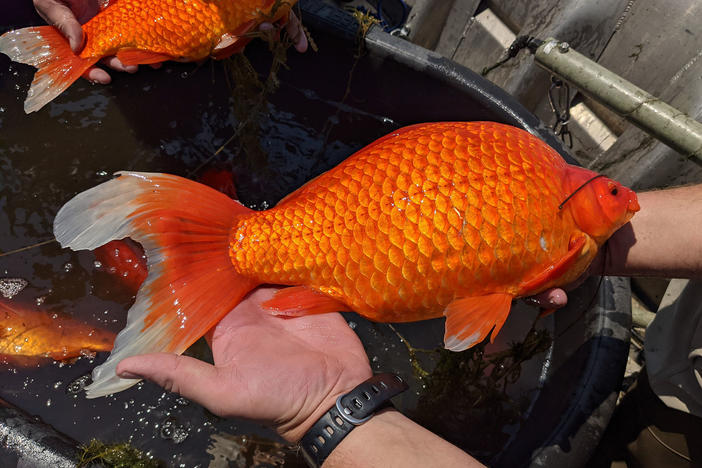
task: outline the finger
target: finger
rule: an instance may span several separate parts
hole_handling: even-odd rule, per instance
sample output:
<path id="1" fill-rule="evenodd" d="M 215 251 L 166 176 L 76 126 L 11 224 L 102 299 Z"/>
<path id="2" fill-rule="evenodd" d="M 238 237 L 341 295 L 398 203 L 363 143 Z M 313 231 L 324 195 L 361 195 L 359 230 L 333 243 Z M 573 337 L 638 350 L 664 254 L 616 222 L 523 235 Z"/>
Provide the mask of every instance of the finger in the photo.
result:
<path id="1" fill-rule="evenodd" d="M 47 23 L 56 27 L 68 40 L 71 48 L 74 52 L 78 53 L 83 45 L 83 32 L 81 27 L 75 16 L 69 7 L 55 0 L 34 0 L 34 6 L 38 13 Z"/>
<path id="2" fill-rule="evenodd" d="M 101 63 L 117 71 L 131 73 L 135 73 L 138 69 L 138 65 L 125 65 L 115 56 L 106 57 L 101 59 Z"/>
<path id="3" fill-rule="evenodd" d="M 197 402 L 211 409 L 217 406 L 218 400 L 218 390 L 222 386 L 217 368 L 209 364 L 194 358 L 167 353 L 150 354 L 130 357 L 121 361 L 116 368 L 117 375 L 122 378 L 142 378 L 153 382 L 168 391 L 177 393 L 189 399 Z"/>
<path id="4" fill-rule="evenodd" d="M 286 27 L 287 32 L 293 42 L 295 48 L 298 52 L 303 53 L 307 50 L 308 46 L 308 41 L 305 33 L 300 21 L 291 9 L 289 17 L 289 20 L 285 27 Z"/>
<path id="5" fill-rule="evenodd" d="M 558 288 L 552 288 L 530 297 L 525 300 L 527 303 L 544 308 L 553 309 L 561 308 L 567 305 L 567 301 L 568 301 L 566 292 L 562 289 Z"/>
<path id="6" fill-rule="evenodd" d="M 96 67 L 92 67 L 86 71 L 83 75 L 84 78 L 94 83 L 104 84 L 108 84 L 111 82 L 111 78 L 109 74 L 104 70 L 100 68 Z"/>

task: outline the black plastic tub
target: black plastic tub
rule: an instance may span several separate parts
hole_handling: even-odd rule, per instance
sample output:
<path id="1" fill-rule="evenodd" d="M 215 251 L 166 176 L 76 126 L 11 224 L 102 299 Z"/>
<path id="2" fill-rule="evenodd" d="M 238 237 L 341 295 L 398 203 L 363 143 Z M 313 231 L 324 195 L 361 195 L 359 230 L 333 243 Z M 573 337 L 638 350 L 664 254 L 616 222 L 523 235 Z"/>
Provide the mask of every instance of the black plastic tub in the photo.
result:
<path id="1" fill-rule="evenodd" d="M 324 2 L 302 0 L 303 21 L 311 30 L 320 52 L 288 53 L 287 68 L 280 71 L 281 86 L 269 99 L 253 130 L 239 135 L 212 157 L 231 138 L 239 121 L 248 118 L 239 96 L 232 99 L 223 64 L 168 64 L 158 71 L 145 68 L 135 75 L 113 74 L 113 84 L 102 87 L 80 81 L 40 112 L 26 116 L 21 106 L 34 69 L 14 64 L 0 55 L 0 251 L 7 252 L 50 239 L 52 222 L 58 208 L 73 195 L 109 178 L 111 173 L 122 169 L 167 172 L 195 178 L 210 167 L 234 172 L 241 202 L 263 209 L 375 139 L 399 127 L 419 122 L 445 120 L 492 120 L 519 126 L 545 140 L 569 161 L 574 161 L 551 131 L 503 91 L 463 67 L 373 28 L 365 39 L 365 53 L 358 59 L 356 20 Z M 627 357 L 630 308 L 628 282 L 606 277 L 601 283 L 594 278 L 571 295 L 570 306 L 538 322 L 538 328 L 550 332 L 553 342 L 522 366 L 520 377 L 508 392 L 520 402 L 521 420 L 505 425 L 499 436 L 499 451 L 473 450 L 482 440 L 469 440 L 453 426 L 431 428 L 470 450 L 491 466 L 584 466 L 608 422 L 615 403 Z M 60 448 L 45 448 L 69 459 L 73 442 L 84 444 L 94 437 L 106 442 L 129 442 L 170 466 L 207 466 L 210 462 L 304 466 L 302 461 L 269 430 L 247 421 L 223 421 L 191 403 L 147 383 L 104 399 L 86 400 L 70 385 L 107 356 L 100 354 L 94 359 L 81 358 L 76 363 L 0 369 L 0 397 L 14 407 L 1 412 L 0 458 L 18 467 L 21 462 L 41 466 L 41 460 L 29 461 L 21 446 L 10 444 L 29 426 L 6 424 L 12 416 L 29 414 L 56 429 Z M 11 301 L 40 304 L 41 311 L 68 315 L 119 331 L 132 298 L 95 264 L 91 253 L 63 251 L 51 243 L 0 258 L 0 278 L 23 278 L 29 284 Z M 413 376 L 405 345 L 387 325 L 371 324 L 350 313 L 347 317 L 363 340 L 375 369 Z M 523 340 L 538 311 L 519 303 L 491 351 L 508 348 L 509 342 Z M 414 346 L 435 347 L 443 336 L 441 320 L 398 326 L 397 330 Z M 41 23 L 25 0 L 11 0 L 5 5 L 0 30 Z M 411 391 L 396 402 L 400 409 L 421 420 L 416 408 L 423 395 L 423 382 L 414 379 Z M 254 40 L 245 53 L 263 77 L 272 59 L 265 45 Z M 466 414 L 465 425 L 470 428 L 473 415 Z M 207 354 L 196 346 L 193 355 Z"/>

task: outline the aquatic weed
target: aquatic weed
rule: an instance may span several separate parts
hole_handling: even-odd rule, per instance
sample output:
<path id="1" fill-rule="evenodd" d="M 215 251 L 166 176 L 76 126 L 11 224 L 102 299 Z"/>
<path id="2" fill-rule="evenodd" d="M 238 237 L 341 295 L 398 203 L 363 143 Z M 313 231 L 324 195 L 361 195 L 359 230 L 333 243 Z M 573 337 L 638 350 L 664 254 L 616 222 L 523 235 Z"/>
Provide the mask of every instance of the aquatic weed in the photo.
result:
<path id="1" fill-rule="evenodd" d="M 78 468 L 89 466 L 100 465 L 110 468 L 157 468 L 163 465 L 158 461 L 149 457 L 143 452 L 126 443 L 118 444 L 106 444 L 93 438 L 87 446 L 81 446 L 81 453 L 77 463 Z"/>
<path id="2" fill-rule="evenodd" d="M 510 436 L 504 429 L 509 426 L 520 424 L 529 400 L 528 395 L 522 395 L 512 398 L 507 389 L 520 378 L 523 363 L 550 348 L 552 339 L 548 331 L 531 328 L 523 342 L 512 342 L 507 350 L 485 354 L 486 341 L 466 351 L 457 353 L 443 349 L 438 350 L 438 361 L 433 371 L 419 378 L 424 385 L 420 392 L 417 406 L 411 417 L 421 424 L 486 462 L 502 449 Z"/>

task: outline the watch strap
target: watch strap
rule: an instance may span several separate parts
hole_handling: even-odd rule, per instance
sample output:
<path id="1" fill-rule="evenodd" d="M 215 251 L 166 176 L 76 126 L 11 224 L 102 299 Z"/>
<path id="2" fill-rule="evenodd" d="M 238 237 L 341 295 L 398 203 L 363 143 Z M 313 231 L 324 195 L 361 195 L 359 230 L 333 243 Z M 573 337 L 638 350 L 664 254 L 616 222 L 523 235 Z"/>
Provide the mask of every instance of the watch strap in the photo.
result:
<path id="1" fill-rule="evenodd" d="M 360 384 L 348 393 L 339 397 L 335 405 L 320 418 L 307 432 L 300 441 L 301 449 L 306 461 L 310 466 L 317 467 L 321 465 L 346 435 L 356 426 L 366 421 L 378 410 L 390 405 L 390 399 L 396 395 L 406 390 L 409 386 L 398 375 L 383 373 L 374 376 Z"/>

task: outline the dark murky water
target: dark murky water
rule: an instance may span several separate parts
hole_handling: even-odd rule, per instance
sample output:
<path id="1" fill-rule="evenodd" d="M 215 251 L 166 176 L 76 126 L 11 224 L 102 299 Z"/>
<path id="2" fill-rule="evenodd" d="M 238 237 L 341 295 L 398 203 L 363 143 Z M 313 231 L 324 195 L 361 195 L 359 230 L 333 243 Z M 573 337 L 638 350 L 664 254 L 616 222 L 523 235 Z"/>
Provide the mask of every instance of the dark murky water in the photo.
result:
<path id="1" fill-rule="evenodd" d="M 101 87 L 81 81 L 38 113 L 25 116 L 21 106 L 34 69 L 12 63 L 0 55 L 0 252 L 7 252 L 51 239 L 53 218 L 60 206 L 77 193 L 110 178 L 118 170 L 159 171 L 196 178 L 203 169 L 214 167 L 233 171 L 240 199 L 251 207 L 265 208 L 364 145 L 404 124 L 433 119 L 472 118 L 473 109 L 452 110 L 426 107 L 425 119 L 421 109 L 405 104 L 408 112 L 393 112 L 393 101 L 413 95 L 402 75 L 384 71 L 381 83 L 377 62 L 360 66 L 356 72 L 366 77 L 377 74 L 379 82 L 372 90 L 352 86 L 349 98 L 341 104 L 354 52 L 353 48 L 319 36 L 320 54 L 289 55 L 290 70 L 281 72 L 282 84 L 265 108 L 265 116 L 259 121 L 260 147 L 251 146 L 244 138 L 235 138 L 217 157 L 211 157 L 233 134 L 239 121 L 233 115 L 231 94 L 221 63 L 206 62 L 203 66 L 170 64 L 157 71 L 145 68 L 135 75 L 113 74 L 113 85 Z M 82 358 L 71 364 L 52 364 L 24 369 L 10 367 L 0 370 L 0 397 L 34 415 L 83 443 L 94 437 L 107 442 L 129 442 L 173 466 L 206 466 L 234 444 L 242 445 L 240 457 L 269 449 L 270 459 L 258 459 L 265 467 L 286 458 L 286 465 L 304 465 L 282 447 L 250 438 L 247 446 L 237 435 L 251 435 L 277 441 L 272 431 L 244 421 L 224 421 L 176 395 L 168 394 L 146 382 L 112 397 L 88 400 L 75 391 L 76 381 L 107 356 L 103 352 L 94 359 Z M 0 278 L 22 278 L 29 283 L 13 300 L 19 303 L 39 303 L 42 311 L 67 315 L 117 331 L 123 326 L 132 299 L 95 265 L 92 253 L 61 250 L 55 242 L 0 258 Z M 387 325 L 371 324 L 350 313 L 347 317 L 364 341 L 374 368 L 412 376 L 407 348 Z M 528 409 L 546 362 L 542 353 L 526 365 L 518 382 L 509 388 L 510 394 L 526 396 L 523 406 Z M 415 346 L 434 346 L 442 341 L 443 323 L 438 321 L 405 325 L 397 329 Z M 536 312 L 521 305 L 508 321 L 494 349 L 504 349 L 507 341 L 523 339 Z M 253 43 L 246 53 L 264 75 L 272 58 L 264 46 Z M 423 384 L 415 379 L 413 391 L 403 396 L 398 405 L 408 411 L 415 406 Z M 435 357 L 420 359 L 429 369 Z M 394 82 L 397 95 L 390 95 Z M 548 319 L 540 326 L 551 327 Z"/>

